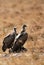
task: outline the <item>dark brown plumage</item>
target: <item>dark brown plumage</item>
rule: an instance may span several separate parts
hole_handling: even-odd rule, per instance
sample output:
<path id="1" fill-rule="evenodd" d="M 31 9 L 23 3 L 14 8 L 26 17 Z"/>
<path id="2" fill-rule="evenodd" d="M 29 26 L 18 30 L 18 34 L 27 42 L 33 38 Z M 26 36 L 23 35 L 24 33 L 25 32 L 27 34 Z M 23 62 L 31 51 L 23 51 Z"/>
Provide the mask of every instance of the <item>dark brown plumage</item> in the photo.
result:
<path id="1" fill-rule="evenodd" d="M 12 49 L 8 52 L 16 52 L 22 49 L 21 48 L 25 49 L 23 47 L 23 46 L 27 40 L 28 38 L 28 34 L 26 32 L 26 28 L 25 30 L 26 26 L 27 25 L 23 25 L 23 29 L 20 34 L 21 35 L 18 34 L 16 38 L 16 40 L 13 44 Z M 17 37 L 18 37 L 18 38 L 17 39 Z"/>
<path id="2" fill-rule="evenodd" d="M 17 40 L 14 44 L 12 49 L 13 53 L 15 50 L 15 52 L 19 50 L 21 50 L 21 49 L 27 40 L 28 38 L 28 34 L 26 33 L 24 34 L 22 34 Z"/>
<path id="3" fill-rule="evenodd" d="M 3 43 L 2 49 L 4 53 L 5 52 L 7 48 L 11 48 L 13 44 L 15 38 L 17 34 L 16 32 L 16 28 L 14 28 L 14 32 L 11 34 L 10 34 L 4 38 Z"/>

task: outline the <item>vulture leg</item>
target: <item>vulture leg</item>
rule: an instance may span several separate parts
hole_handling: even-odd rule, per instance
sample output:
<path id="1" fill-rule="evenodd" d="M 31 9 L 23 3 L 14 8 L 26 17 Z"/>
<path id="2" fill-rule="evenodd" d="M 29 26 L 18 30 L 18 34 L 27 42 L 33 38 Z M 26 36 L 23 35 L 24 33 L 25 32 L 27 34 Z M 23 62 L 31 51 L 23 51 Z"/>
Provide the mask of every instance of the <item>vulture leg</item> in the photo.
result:
<path id="1" fill-rule="evenodd" d="M 24 52 L 22 51 L 27 51 L 27 49 L 23 47 L 21 47 L 21 51 Z"/>

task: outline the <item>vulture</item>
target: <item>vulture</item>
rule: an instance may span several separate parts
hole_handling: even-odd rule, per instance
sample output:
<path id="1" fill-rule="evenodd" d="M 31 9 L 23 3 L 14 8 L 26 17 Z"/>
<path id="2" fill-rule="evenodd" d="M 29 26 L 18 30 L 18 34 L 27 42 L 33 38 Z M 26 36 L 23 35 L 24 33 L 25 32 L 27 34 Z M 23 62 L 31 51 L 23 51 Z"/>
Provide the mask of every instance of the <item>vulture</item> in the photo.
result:
<path id="1" fill-rule="evenodd" d="M 10 34 L 4 38 L 3 43 L 2 49 L 4 53 L 5 52 L 7 48 L 8 49 L 12 48 L 13 43 L 16 36 L 17 35 L 16 28 L 14 28 L 14 32 L 11 34 Z"/>
<path id="2" fill-rule="evenodd" d="M 12 48 L 8 51 L 11 52 L 18 52 L 22 50 L 20 49 L 25 49 L 23 46 L 27 40 L 28 38 L 28 33 L 26 31 L 26 27 L 28 26 L 24 25 L 23 25 L 21 33 L 17 35 L 14 42 Z"/>

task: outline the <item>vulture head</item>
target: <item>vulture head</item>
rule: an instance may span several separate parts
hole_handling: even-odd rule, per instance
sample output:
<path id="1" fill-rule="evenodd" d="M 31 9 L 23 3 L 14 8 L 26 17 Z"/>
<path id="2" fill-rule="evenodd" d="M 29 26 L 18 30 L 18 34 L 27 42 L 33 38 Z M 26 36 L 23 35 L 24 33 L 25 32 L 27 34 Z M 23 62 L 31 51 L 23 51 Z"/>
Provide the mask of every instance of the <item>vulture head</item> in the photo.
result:
<path id="1" fill-rule="evenodd" d="M 16 32 L 16 27 L 14 27 L 14 31 Z"/>
<path id="2" fill-rule="evenodd" d="M 25 32 L 26 30 L 27 25 L 24 24 L 22 27 L 22 29 L 21 33 Z"/>

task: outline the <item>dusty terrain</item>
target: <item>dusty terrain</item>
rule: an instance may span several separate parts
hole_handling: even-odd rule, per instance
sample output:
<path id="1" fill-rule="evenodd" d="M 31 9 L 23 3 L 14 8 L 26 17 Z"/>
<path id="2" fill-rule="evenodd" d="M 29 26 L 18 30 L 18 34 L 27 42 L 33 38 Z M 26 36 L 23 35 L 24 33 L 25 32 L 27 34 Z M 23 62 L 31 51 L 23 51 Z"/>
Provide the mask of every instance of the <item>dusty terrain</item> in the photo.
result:
<path id="1" fill-rule="evenodd" d="M 44 0 L 0 0 L 0 65 L 44 65 Z M 6 53 L 6 52 L 9 53 L 7 51 L 4 53 L 3 52 L 1 48 L 2 48 L 2 45 L 3 39 L 7 34 L 12 32 L 14 27 L 16 26 L 17 28 L 18 33 L 21 29 L 21 27 L 23 24 L 27 24 L 28 28 L 27 26 L 28 38 L 28 39 L 24 46 L 25 46 L 26 49 L 27 47 L 27 52 L 22 53 L 18 53 L 15 57 L 12 53 L 10 57 L 10 54 L 9 57 L 2 57 L 2 55 Z"/>

